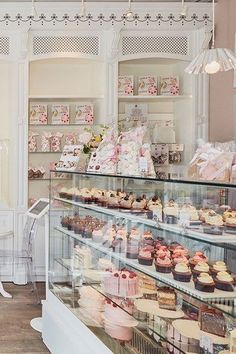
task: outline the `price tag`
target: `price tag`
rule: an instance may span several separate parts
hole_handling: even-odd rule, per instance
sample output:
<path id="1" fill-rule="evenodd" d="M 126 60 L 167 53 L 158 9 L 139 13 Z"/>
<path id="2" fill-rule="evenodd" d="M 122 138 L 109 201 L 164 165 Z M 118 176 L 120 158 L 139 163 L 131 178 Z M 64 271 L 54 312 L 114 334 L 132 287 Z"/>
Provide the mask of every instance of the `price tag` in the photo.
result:
<path id="1" fill-rule="evenodd" d="M 162 209 L 155 209 L 153 212 L 153 218 L 156 218 L 156 220 L 162 222 Z"/>
<path id="2" fill-rule="evenodd" d="M 204 349 L 203 350 L 203 353 L 213 354 L 213 343 L 211 338 L 205 334 L 202 333 L 200 337 L 200 348 Z"/>
<path id="3" fill-rule="evenodd" d="M 140 157 L 139 160 L 139 168 L 141 172 L 148 172 L 148 163 L 146 158 L 144 157 Z"/>

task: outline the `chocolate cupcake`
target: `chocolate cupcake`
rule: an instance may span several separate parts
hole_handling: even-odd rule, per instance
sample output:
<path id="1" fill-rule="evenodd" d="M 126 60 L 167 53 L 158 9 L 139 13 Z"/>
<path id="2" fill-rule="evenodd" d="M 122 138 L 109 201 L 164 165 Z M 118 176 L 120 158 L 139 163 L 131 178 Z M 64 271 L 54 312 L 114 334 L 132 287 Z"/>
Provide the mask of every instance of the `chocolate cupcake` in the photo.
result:
<path id="1" fill-rule="evenodd" d="M 201 273 L 196 279 L 195 284 L 195 288 L 200 291 L 209 293 L 213 293 L 215 289 L 215 283 L 212 277 L 207 273 Z"/>
<path id="2" fill-rule="evenodd" d="M 138 258 L 138 262 L 143 265 L 150 266 L 153 264 L 153 256 L 154 248 L 151 246 L 145 246 L 139 250 Z"/>
<path id="3" fill-rule="evenodd" d="M 234 280 L 232 276 L 227 272 L 223 272 L 219 272 L 218 273 L 215 278 L 215 287 L 218 289 L 225 291 L 230 291 L 230 292 L 234 291 Z"/>
<path id="4" fill-rule="evenodd" d="M 210 269 L 210 272 L 214 279 L 218 273 L 221 272 L 227 272 L 227 267 L 225 263 L 226 262 L 220 261 L 216 261 L 212 266 Z"/>
<path id="5" fill-rule="evenodd" d="M 173 276 L 175 280 L 182 282 L 186 282 L 186 283 L 190 282 L 192 275 L 191 271 L 187 264 L 185 263 L 180 263 L 176 264 L 174 269 L 172 271 Z"/>
<path id="6" fill-rule="evenodd" d="M 205 262 L 200 262 L 197 264 L 196 265 L 192 271 L 193 276 L 193 280 L 194 280 L 199 276 L 200 276 L 201 273 L 207 273 L 209 274 L 210 269 L 209 265 Z"/>
<path id="7" fill-rule="evenodd" d="M 160 256 L 155 259 L 155 267 L 157 272 L 162 273 L 171 273 L 172 267 L 172 262 L 168 256 Z"/>

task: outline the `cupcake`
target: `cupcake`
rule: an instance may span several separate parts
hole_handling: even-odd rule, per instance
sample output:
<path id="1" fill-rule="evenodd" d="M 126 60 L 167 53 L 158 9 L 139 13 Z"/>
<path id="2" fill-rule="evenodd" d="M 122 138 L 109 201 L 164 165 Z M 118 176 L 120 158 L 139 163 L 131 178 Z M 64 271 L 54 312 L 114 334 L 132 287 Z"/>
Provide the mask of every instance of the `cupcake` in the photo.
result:
<path id="1" fill-rule="evenodd" d="M 190 282 L 191 278 L 192 275 L 191 270 L 186 263 L 180 263 L 176 264 L 174 269 L 172 271 L 173 276 L 175 280 L 182 282 Z"/>
<path id="2" fill-rule="evenodd" d="M 98 227 L 96 228 L 92 231 L 92 236 L 93 242 L 97 243 L 101 243 L 103 240 L 103 232 L 101 228 Z"/>
<path id="3" fill-rule="evenodd" d="M 170 258 L 166 256 L 160 256 L 162 257 L 157 257 L 155 260 L 155 267 L 157 272 L 162 273 L 171 273 L 172 266 L 172 262 Z"/>
<path id="4" fill-rule="evenodd" d="M 152 246 L 154 245 L 154 241 L 153 237 L 152 232 L 148 231 L 145 231 L 142 236 L 142 241 L 141 239 L 142 245 L 148 245 Z"/>
<path id="5" fill-rule="evenodd" d="M 119 204 L 120 200 L 118 196 L 119 195 L 114 194 L 110 194 L 110 195 L 107 199 L 107 204 L 108 208 L 119 208 Z"/>
<path id="6" fill-rule="evenodd" d="M 148 214 L 148 218 L 152 218 L 151 219 L 155 216 L 160 217 L 158 218 L 162 220 L 162 205 L 161 200 L 157 197 L 156 196 L 149 200 L 147 204 L 147 209 L 149 210 Z"/>
<path id="7" fill-rule="evenodd" d="M 189 261 L 187 257 L 181 252 L 177 252 L 173 254 L 172 257 L 172 261 L 174 266 L 179 263 L 185 263 L 187 266 L 189 263 Z"/>
<path id="8" fill-rule="evenodd" d="M 166 256 L 169 258 L 171 257 L 171 254 L 167 246 L 163 245 L 160 245 L 157 249 L 155 253 L 155 256 L 156 258 Z"/>
<path id="9" fill-rule="evenodd" d="M 67 215 L 66 217 L 62 217 L 61 219 L 61 223 L 62 227 L 63 227 L 67 228 L 68 226 L 68 224 L 70 219 Z"/>
<path id="10" fill-rule="evenodd" d="M 93 203 L 92 202 L 92 197 L 91 192 L 86 188 L 84 188 L 80 190 L 81 197 L 80 197 L 82 202 L 86 203 L 87 204 Z"/>
<path id="11" fill-rule="evenodd" d="M 195 288 L 200 291 L 209 293 L 213 293 L 215 288 L 215 283 L 212 277 L 207 273 L 201 273 L 196 279 L 195 284 Z"/>
<path id="12" fill-rule="evenodd" d="M 130 259 L 137 259 L 139 254 L 139 240 L 133 239 L 132 238 L 127 240 L 127 246 L 126 257 Z"/>
<path id="13" fill-rule="evenodd" d="M 218 272 L 215 278 L 215 287 L 218 289 L 225 291 L 230 291 L 230 292 L 234 291 L 234 281 L 233 277 L 227 272 L 223 271 L 222 272 Z"/>
<path id="14" fill-rule="evenodd" d="M 208 257 L 204 255 L 205 254 L 201 251 L 197 251 L 193 257 L 189 259 L 189 264 L 192 270 L 199 262 L 206 262 L 207 264 L 208 260 Z"/>
<path id="15" fill-rule="evenodd" d="M 105 192 L 103 190 L 101 194 L 101 195 L 98 201 L 97 202 L 98 205 L 102 207 L 106 207 L 107 205 L 107 197 Z"/>
<path id="16" fill-rule="evenodd" d="M 178 204 L 173 201 L 175 200 L 171 199 L 169 202 L 165 203 L 164 210 L 163 208 L 164 216 L 164 221 L 168 224 L 177 224 L 178 222 Z"/>
<path id="17" fill-rule="evenodd" d="M 195 279 L 199 276 L 200 276 L 201 273 L 207 273 L 209 274 L 210 267 L 209 266 L 206 262 L 202 261 L 195 265 L 195 266 L 192 271 L 193 277 L 193 279 Z"/>
<path id="18" fill-rule="evenodd" d="M 219 272 L 225 272 L 227 271 L 227 267 L 225 263 L 226 262 L 220 261 L 216 261 L 212 266 L 210 270 L 211 272 L 211 274 L 214 278 L 218 273 Z"/>
<path id="19" fill-rule="evenodd" d="M 147 204 L 147 199 L 146 201 L 145 197 L 138 197 L 140 198 L 136 198 L 133 203 L 132 205 L 132 209 L 143 210 L 145 209 Z"/>
<path id="20" fill-rule="evenodd" d="M 131 209 L 132 207 L 133 202 L 132 198 L 128 197 L 130 196 L 126 196 L 120 199 L 120 207 L 126 209 Z"/>
<path id="21" fill-rule="evenodd" d="M 231 232 L 235 233 L 236 231 L 236 211 L 227 211 L 223 214 L 223 218 L 225 222 L 226 230 L 227 232 Z"/>
<path id="22" fill-rule="evenodd" d="M 139 250 L 138 258 L 138 262 L 143 265 L 151 266 L 153 263 L 153 256 L 154 248 L 151 246 L 145 246 Z"/>
<path id="23" fill-rule="evenodd" d="M 207 217 L 209 213 L 214 212 L 212 209 L 207 208 L 203 208 L 198 211 L 200 221 L 201 220 L 204 224 L 206 221 L 206 217 Z"/>

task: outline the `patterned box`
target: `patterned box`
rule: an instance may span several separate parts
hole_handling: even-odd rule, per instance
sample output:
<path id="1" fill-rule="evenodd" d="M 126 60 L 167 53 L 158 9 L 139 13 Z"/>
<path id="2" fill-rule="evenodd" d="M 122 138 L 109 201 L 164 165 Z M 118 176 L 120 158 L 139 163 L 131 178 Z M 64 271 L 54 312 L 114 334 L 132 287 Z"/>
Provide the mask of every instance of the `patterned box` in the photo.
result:
<path id="1" fill-rule="evenodd" d="M 134 91 L 134 79 L 132 75 L 120 76 L 118 78 L 118 95 L 121 96 L 129 96 L 133 95 Z"/>
<path id="2" fill-rule="evenodd" d="M 160 95 L 167 96 L 172 96 L 179 95 L 179 77 L 177 76 L 171 76 L 167 77 L 160 77 Z"/>
<path id="3" fill-rule="evenodd" d="M 153 96 L 157 95 L 157 78 L 158 77 L 146 75 L 148 76 L 139 76 L 138 91 L 138 95 L 149 96 Z"/>
<path id="4" fill-rule="evenodd" d="M 32 104 L 30 107 L 30 114 L 29 121 L 31 125 L 45 125 L 48 123 L 47 106 L 48 105 L 42 104 Z"/>
<path id="5" fill-rule="evenodd" d="M 92 125 L 94 122 L 94 108 L 92 103 L 90 102 L 83 102 L 76 104 L 76 109 L 75 124 L 84 125 Z"/>
<path id="6" fill-rule="evenodd" d="M 60 124 L 65 125 L 70 123 L 69 114 L 69 105 L 61 104 L 53 104 L 52 107 L 52 124 Z"/>

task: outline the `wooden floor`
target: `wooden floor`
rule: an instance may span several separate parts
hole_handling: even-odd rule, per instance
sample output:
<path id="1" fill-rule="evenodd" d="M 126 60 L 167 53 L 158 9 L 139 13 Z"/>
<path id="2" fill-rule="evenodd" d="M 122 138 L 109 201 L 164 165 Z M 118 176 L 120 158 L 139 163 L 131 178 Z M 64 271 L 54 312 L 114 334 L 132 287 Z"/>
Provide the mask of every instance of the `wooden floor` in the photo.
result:
<path id="1" fill-rule="evenodd" d="M 0 294 L 0 354 L 32 354 L 41 353 L 45 354 L 49 352 L 44 344 L 43 344 L 40 333 L 34 330 L 30 326 L 30 320 L 36 317 L 41 317 L 41 305 L 36 305 L 36 300 L 29 285 L 25 286 L 17 286 L 13 284 L 4 284 L 4 289 L 13 295 L 13 299 L 9 299 L 3 298 Z M 38 283 L 37 287 L 39 292 L 40 298 L 44 298 L 44 283 Z"/>

